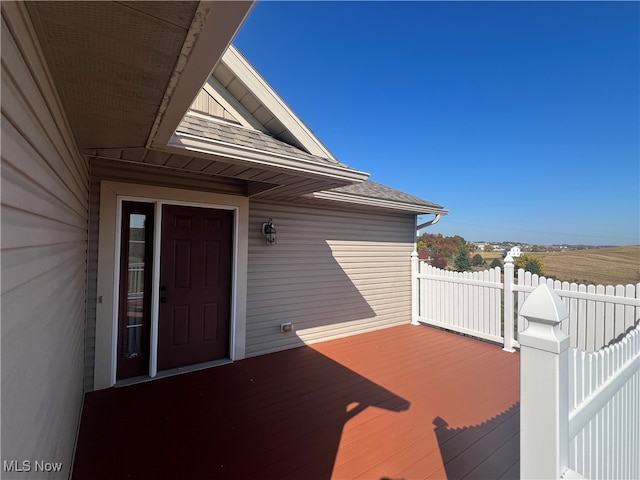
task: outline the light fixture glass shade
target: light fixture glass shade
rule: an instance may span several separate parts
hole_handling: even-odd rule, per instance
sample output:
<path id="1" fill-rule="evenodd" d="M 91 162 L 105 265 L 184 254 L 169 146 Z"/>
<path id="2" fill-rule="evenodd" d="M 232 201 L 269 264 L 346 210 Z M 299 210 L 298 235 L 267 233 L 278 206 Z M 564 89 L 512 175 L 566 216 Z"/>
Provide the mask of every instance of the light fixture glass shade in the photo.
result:
<path id="1" fill-rule="evenodd" d="M 276 230 L 273 224 L 272 219 L 269 219 L 268 221 L 262 224 L 262 235 L 264 235 L 266 239 L 267 244 L 272 244 L 276 243 Z"/>

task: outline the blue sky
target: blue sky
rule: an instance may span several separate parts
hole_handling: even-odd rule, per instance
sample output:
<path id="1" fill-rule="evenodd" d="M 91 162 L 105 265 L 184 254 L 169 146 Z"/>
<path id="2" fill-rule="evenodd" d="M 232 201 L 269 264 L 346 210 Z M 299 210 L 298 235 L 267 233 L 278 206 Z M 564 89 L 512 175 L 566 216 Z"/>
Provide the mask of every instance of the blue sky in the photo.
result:
<path id="1" fill-rule="evenodd" d="M 442 205 L 451 212 L 428 232 L 462 236 L 469 241 L 511 241 L 544 244 L 628 245 L 640 243 L 640 2 L 286 2 L 264 1 L 257 4 L 233 43 L 340 161 L 371 174 L 370 179 Z"/>

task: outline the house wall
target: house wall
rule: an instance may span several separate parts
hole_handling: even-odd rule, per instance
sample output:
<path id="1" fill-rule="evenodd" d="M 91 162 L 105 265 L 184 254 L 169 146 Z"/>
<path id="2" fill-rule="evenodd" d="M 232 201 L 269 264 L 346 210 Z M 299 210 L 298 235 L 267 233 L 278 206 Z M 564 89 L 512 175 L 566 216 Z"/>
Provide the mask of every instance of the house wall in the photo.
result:
<path id="1" fill-rule="evenodd" d="M 415 234 L 415 219 L 413 215 L 350 212 L 343 210 L 251 200 L 250 204 L 247 324 L 247 357 L 411 322 L 410 260 Z M 277 231 L 277 243 L 269 246 L 260 232 L 261 225 L 270 218 Z M 280 324 L 292 322 L 294 332 L 281 333 Z"/>
<path id="2" fill-rule="evenodd" d="M 77 150 L 24 5 L 12 2 L 2 2 L 2 119 L 1 123 L 2 283 L 2 351 L 2 461 L 30 461 L 33 469 L 35 461 L 62 462 L 62 470 L 50 477 L 68 478 L 82 405 L 83 339 L 85 311 L 88 186 L 88 166 Z M 39 473 L 37 478 L 47 478 L 45 474 Z M 20 478 L 29 478 L 29 474 L 20 474 Z"/>
<path id="3" fill-rule="evenodd" d="M 413 215 L 352 212 L 329 208 L 250 200 L 243 196 L 243 188 L 235 181 L 178 173 L 159 175 L 156 169 L 103 160 L 93 160 L 91 164 L 90 225 L 87 314 L 84 384 L 87 391 L 110 386 L 112 313 L 105 312 L 111 303 L 114 258 L 100 260 L 102 254 L 114 250 L 115 220 L 110 222 L 110 232 L 100 232 L 100 224 L 109 216 L 115 216 L 115 204 L 106 208 L 100 189 L 103 180 L 132 183 L 125 194 L 169 199 L 176 198 L 205 202 L 219 193 L 247 204 L 247 218 L 240 231 L 245 235 L 244 273 L 241 264 L 237 271 L 244 275 L 242 296 L 246 297 L 245 311 L 240 314 L 242 337 L 236 336 L 236 358 L 256 355 L 409 322 L 411 317 L 410 274 L 410 255 L 413 249 L 415 219 Z M 278 242 L 269 246 L 260 232 L 261 224 L 271 217 L 278 231 Z M 280 323 L 293 323 L 295 332 L 280 333 Z M 100 264 L 105 272 L 98 277 Z M 104 303 L 98 304 L 97 297 L 102 297 Z"/>

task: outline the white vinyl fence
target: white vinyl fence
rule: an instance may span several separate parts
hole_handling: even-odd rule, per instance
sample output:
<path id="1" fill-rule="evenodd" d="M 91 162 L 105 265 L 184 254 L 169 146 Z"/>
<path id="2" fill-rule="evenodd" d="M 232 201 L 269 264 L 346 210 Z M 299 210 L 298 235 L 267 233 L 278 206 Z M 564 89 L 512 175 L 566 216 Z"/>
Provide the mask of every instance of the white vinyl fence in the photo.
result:
<path id="1" fill-rule="evenodd" d="M 535 289 L 523 304 L 519 313 L 528 320 L 528 326 L 521 334 L 521 450 L 520 455 L 521 479 L 552 478 L 640 479 L 640 359 L 640 332 L 636 326 L 615 343 L 591 354 L 570 346 L 570 339 L 559 327 L 569 316 L 570 312 L 555 291 L 543 283 Z"/>
<path id="2" fill-rule="evenodd" d="M 571 346 L 583 350 L 591 352 L 596 351 L 620 339 L 632 328 L 637 325 L 640 315 L 640 284 L 634 285 L 603 286 L 585 285 L 549 279 L 519 269 L 517 283 L 513 288 L 517 296 L 517 305 L 522 305 L 529 293 L 539 285 L 545 283 L 558 294 L 565 304 L 569 313 L 568 318 L 562 322 L 561 328 L 571 339 Z M 517 323 L 519 332 L 526 328 L 526 320 L 522 315 L 518 315 Z"/>
<path id="3" fill-rule="evenodd" d="M 504 275 L 499 267 L 481 272 L 455 272 L 439 269 L 419 260 L 416 253 L 412 258 L 413 284 L 413 323 L 423 323 L 502 343 L 505 350 L 511 351 L 518 346 L 518 333 L 527 328 L 526 319 L 517 312 L 528 296 L 538 285 L 545 284 L 555 291 L 570 312 L 568 318 L 562 322 L 561 328 L 570 338 L 571 346 L 587 351 L 596 351 L 622 337 L 640 321 L 640 284 L 611 286 L 580 285 L 573 283 L 556 281 L 535 275 L 520 269 L 516 278 L 512 257 L 505 258 Z"/>
<path id="4" fill-rule="evenodd" d="M 501 303 L 503 287 L 500 268 L 479 272 L 453 272 L 439 269 L 420 261 L 418 277 L 420 284 L 418 304 L 419 320 L 421 322 L 500 343 L 504 342 L 501 323 L 502 311 Z"/>

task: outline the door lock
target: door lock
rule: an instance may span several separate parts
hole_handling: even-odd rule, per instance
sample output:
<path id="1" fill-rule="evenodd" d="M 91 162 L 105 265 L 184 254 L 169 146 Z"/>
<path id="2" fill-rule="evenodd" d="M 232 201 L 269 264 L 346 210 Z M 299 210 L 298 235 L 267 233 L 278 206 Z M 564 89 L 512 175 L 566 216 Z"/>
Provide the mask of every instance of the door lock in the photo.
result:
<path id="1" fill-rule="evenodd" d="M 167 301 L 167 297 L 165 296 L 161 296 L 160 299 L 160 303 L 166 303 Z M 165 292 L 167 289 L 167 287 L 163 285 L 164 286 L 160 286 L 160 290 L 161 292 Z"/>

